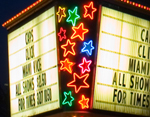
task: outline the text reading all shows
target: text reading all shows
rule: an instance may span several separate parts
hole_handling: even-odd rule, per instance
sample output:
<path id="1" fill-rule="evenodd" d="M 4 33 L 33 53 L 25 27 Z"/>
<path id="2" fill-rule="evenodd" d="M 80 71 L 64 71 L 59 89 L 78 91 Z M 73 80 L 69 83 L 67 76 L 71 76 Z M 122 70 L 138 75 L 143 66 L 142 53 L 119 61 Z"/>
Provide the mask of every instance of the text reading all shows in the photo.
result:
<path id="1" fill-rule="evenodd" d="M 113 102 L 121 104 L 125 104 L 133 106 L 140 107 L 149 108 L 150 106 L 150 92 L 149 94 L 150 90 L 150 79 L 148 78 L 146 78 L 134 75 L 130 75 L 130 79 L 129 80 L 125 79 L 127 78 L 125 73 L 120 73 L 114 72 L 113 81 L 112 80 L 112 85 L 126 88 L 128 89 L 120 89 L 114 88 L 113 93 Z M 128 86 L 130 87 L 127 87 Z M 130 101 L 127 101 L 128 100 Z M 128 102 L 130 103 L 127 103 Z"/>

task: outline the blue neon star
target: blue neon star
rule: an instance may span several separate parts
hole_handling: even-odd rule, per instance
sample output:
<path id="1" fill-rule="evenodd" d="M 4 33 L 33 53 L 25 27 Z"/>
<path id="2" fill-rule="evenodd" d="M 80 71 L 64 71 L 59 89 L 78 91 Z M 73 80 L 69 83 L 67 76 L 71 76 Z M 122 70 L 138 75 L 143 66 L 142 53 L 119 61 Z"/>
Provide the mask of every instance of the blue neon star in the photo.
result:
<path id="1" fill-rule="evenodd" d="M 84 46 L 81 51 L 82 52 L 88 52 L 89 55 L 92 55 L 92 50 L 94 49 L 93 42 L 91 39 L 88 43 L 84 42 L 84 44 L 83 42 Z"/>
<path id="2" fill-rule="evenodd" d="M 80 18 L 80 17 L 77 13 L 77 7 L 75 7 L 73 11 L 69 10 L 68 9 L 69 15 L 69 16 L 66 21 L 69 22 L 71 22 L 74 27 L 76 24 L 76 20 Z"/>
<path id="3" fill-rule="evenodd" d="M 67 92 L 69 93 L 65 92 L 64 91 L 65 98 L 63 102 L 62 103 L 63 105 L 68 104 L 70 106 L 72 106 L 72 101 L 74 101 L 74 99 L 71 94 L 71 91 Z"/>

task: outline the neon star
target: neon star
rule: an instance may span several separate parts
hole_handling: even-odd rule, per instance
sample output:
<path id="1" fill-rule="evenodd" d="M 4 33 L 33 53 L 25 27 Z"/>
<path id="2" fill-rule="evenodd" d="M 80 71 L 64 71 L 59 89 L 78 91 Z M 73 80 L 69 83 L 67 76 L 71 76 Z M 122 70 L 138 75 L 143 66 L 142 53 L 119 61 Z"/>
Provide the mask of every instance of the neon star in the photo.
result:
<path id="1" fill-rule="evenodd" d="M 63 45 L 61 45 L 61 48 L 64 49 L 64 54 L 62 55 L 65 57 L 70 53 L 70 54 L 75 55 L 76 54 L 74 50 L 74 46 L 77 44 L 75 42 L 74 43 L 71 43 L 69 39 L 67 40 L 67 43 Z M 68 48 L 69 48 L 69 49 Z M 68 50 L 67 49 L 68 49 Z"/>
<path id="2" fill-rule="evenodd" d="M 81 51 L 82 52 L 86 52 L 90 55 L 92 55 L 92 51 L 94 48 L 92 40 L 91 39 L 88 43 L 84 42 L 84 44 L 83 42 L 84 46 Z"/>
<path id="3" fill-rule="evenodd" d="M 65 92 L 64 93 L 65 98 L 62 103 L 63 105 L 68 104 L 70 106 L 72 106 L 72 101 L 73 103 L 74 99 L 72 96 L 71 91 L 67 92 L 69 93 Z"/>
<path id="4" fill-rule="evenodd" d="M 69 10 L 68 9 L 69 15 L 69 16 L 66 21 L 69 22 L 71 22 L 74 27 L 76 24 L 76 20 L 80 18 L 80 17 L 77 13 L 77 9 L 79 8 L 75 7 L 73 11 Z"/>
<path id="5" fill-rule="evenodd" d="M 89 103 L 89 98 L 85 98 L 84 94 L 83 96 L 82 94 L 82 99 L 77 102 L 82 105 L 81 106 L 82 109 L 89 108 L 88 101 Z"/>
<path id="6" fill-rule="evenodd" d="M 70 73 L 72 73 L 72 67 L 74 64 L 72 61 L 71 63 L 67 57 L 64 61 L 60 61 L 61 65 L 60 70 L 66 70 Z"/>
<path id="7" fill-rule="evenodd" d="M 57 13 L 56 13 L 58 16 L 58 22 L 61 22 L 62 18 L 65 17 L 66 17 L 65 10 L 65 8 L 61 8 L 60 5 Z"/>
<path id="8" fill-rule="evenodd" d="M 84 37 L 85 33 L 89 32 L 89 30 L 84 28 L 84 24 L 82 23 L 80 23 L 78 27 L 72 27 L 72 29 L 74 32 L 72 36 L 71 35 L 71 39 L 75 39 L 75 38 L 79 37 L 81 41 L 84 41 Z"/>
<path id="9" fill-rule="evenodd" d="M 64 30 L 61 26 L 60 31 L 58 34 L 60 42 L 61 41 L 64 39 L 66 39 L 66 30 Z"/>
<path id="10" fill-rule="evenodd" d="M 67 86 L 70 87 L 74 87 L 75 89 L 75 93 L 78 93 L 79 92 L 81 88 L 89 88 L 89 84 L 87 82 L 86 84 L 87 77 L 88 79 L 89 74 L 86 74 L 80 77 L 81 76 L 79 76 L 75 73 L 74 72 L 73 77 L 74 80 L 68 83 Z"/>
<path id="11" fill-rule="evenodd" d="M 82 64 L 81 62 L 78 66 L 81 68 L 82 74 L 86 72 L 86 71 L 89 72 L 90 72 L 90 67 L 89 66 L 91 65 L 92 61 L 91 60 L 87 61 L 85 57 L 82 59 Z"/>
<path id="12" fill-rule="evenodd" d="M 89 2 L 91 3 L 88 5 L 84 5 L 85 12 L 84 17 L 84 18 L 89 17 L 90 17 L 91 20 L 93 20 L 94 16 L 93 14 L 95 14 L 93 13 L 97 11 L 97 9 L 93 7 L 93 2 Z"/>

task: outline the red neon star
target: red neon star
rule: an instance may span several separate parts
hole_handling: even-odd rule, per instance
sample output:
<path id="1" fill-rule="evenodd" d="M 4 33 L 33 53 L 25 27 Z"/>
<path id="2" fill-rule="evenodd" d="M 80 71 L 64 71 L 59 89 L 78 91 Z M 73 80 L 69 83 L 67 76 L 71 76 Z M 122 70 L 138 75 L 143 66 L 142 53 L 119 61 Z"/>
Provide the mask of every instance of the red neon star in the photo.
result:
<path id="1" fill-rule="evenodd" d="M 82 70 L 82 74 L 86 72 L 86 71 L 89 72 L 90 72 L 90 67 L 89 66 L 91 65 L 92 61 L 91 60 L 87 61 L 85 57 L 82 59 L 82 64 L 81 62 L 78 66 L 82 69 L 81 72 Z"/>
<path id="2" fill-rule="evenodd" d="M 75 93 L 78 93 L 81 88 L 89 88 L 89 84 L 87 83 L 86 82 L 87 77 L 88 79 L 89 74 L 86 74 L 82 76 L 81 77 L 76 74 L 75 72 L 73 75 L 74 80 L 68 83 L 67 86 L 70 87 L 74 87 L 75 89 Z"/>
<path id="3" fill-rule="evenodd" d="M 64 30 L 61 26 L 60 31 L 58 34 L 60 42 L 61 41 L 64 39 L 66 39 L 66 33 L 65 35 L 66 31 L 67 30 Z"/>
<path id="4" fill-rule="evenodd" d="M 61 22 L 62 18 L 65 17 L 66 17 L 65 10 L 65 8 L 61 8 L 60 5 L 57 13 L 56 13 L 58 16 L 58 22 Z"/>
<path id="5" fill-rule="evenodd" d="M 73 39 L 78 37 L 82 40 L 80 41 L 84 41 L 84 34 L 88 32 L 89 30 L 84 28 L 84 24 L 82 23 L 80 23 L 78 27 L 72 27 L 72 29 L 74 32 L 72 36 L 71 35 L 71 39 Z"/>
<path id="6" fill-rule="evenodd" d="M 85 12 L 84 17 L 85 18 L 89 16 L 91 20 L 92 19 L 93 21 L 94 15 L 93 16 L 94 12 L 98 11 L 97 10 L 97 9 L 93 7 L 93 2 L 90 2 L 89 7 L 88 5 L 84 5 Z"/>
<path id="7" fill-rule="evenodd" d="M 74 64 L 72 61 L 71 63 L 67 57 L 64 61 L 60 61 L 61 65 L 60 70 L 66 70 L 70 73 L 72 73 L 72 67 Z"/>
<path id="8" fill-rule="evenodd" d="M 64 53 L 63 56 L 66 57 L 69 53 L 73 55 L 75 55 L 76 54 L 74 50 L 74 46 L 76 45 L 75 41 L 74 43 L 71 43 L 69 39 L 68 39 L 66 44 L 62 45 L 61 46 L 62 49 L 64 49 Z M 68 50 L 68 48 L 69 48 L 69 49 Z M 70 52 L 70 50 L 71 50 L 71 51 Z"/>
<path id="9" fill-rule="evenodd" d="M 81 106 L 82 109 L 89 108 L 88 101 L 89 103 L 89 98 L 85 98 L 84 94 L 83 96 L 82 94 L 82 99 L 77 102 L 82 105 Z"/>

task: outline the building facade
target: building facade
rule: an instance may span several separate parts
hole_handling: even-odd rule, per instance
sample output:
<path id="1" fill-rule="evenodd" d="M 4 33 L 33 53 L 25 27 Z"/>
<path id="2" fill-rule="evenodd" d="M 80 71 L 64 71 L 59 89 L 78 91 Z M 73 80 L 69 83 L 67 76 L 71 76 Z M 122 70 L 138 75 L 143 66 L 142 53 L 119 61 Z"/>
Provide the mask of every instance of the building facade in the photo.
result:
<path id="1" fill-rule="evenodd" d="M 150 41 L 150 7 L 128 0 L 88 0 L 84 1 L 76 0 L 72 1 L 68 0 L 37 0 L 37 1 L 4 23 L 2 27 L 6 27 L 8 31 L 9 69 L 10 97 L 10 109 L 12 117 L 31 116 L 35 116 L 56 117 L 60 116 L 65 117 L 89 117 L 93 116 L 97 117 L 136 116 L 134 117 L 150 116 L 150 62 L 150 49 L 149 45 Z"/>

